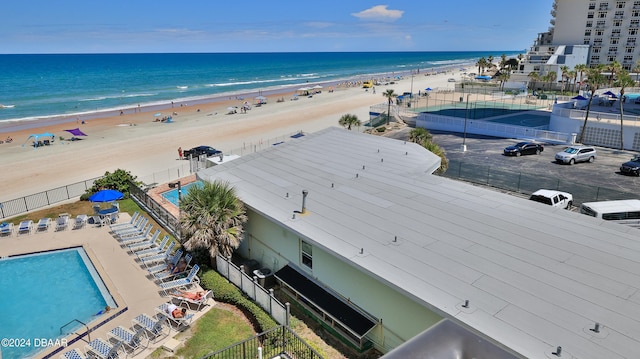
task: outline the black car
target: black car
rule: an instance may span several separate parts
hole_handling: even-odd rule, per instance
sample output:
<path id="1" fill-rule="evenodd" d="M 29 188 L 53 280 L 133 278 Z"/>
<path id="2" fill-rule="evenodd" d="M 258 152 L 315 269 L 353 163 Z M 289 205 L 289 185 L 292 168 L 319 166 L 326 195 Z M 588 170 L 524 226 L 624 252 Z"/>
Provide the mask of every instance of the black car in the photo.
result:
<path id="1" fill-rule="evenodd" d="M 209 157 L 218 155 L 222 154 L 222 151 L 221 151 L 209 146 L 198 146 L 185 151 L 184 152 L 183 156 L 187 159 L 191 157 L 198 157 L 202 155 L 206 155 L 206 157 Z"/>
<path id="2" fill-rule="evenodd" d="M 640 176 L 640 156 L 636 156 L 627 162 L 622 164 L 620 168 L 620 172 L 624 174 L 631 174 L 636 176 Z"/>
<path id="3" fill-rule="evenodd" d="M 521 142 L 511 146 L 509 146 L 504 149 L 504 155 L 509 156 L 518 156 L 532 154 L 540 154 L 544 149 L 543 145 L 538 143 L 528 142 Z"/>

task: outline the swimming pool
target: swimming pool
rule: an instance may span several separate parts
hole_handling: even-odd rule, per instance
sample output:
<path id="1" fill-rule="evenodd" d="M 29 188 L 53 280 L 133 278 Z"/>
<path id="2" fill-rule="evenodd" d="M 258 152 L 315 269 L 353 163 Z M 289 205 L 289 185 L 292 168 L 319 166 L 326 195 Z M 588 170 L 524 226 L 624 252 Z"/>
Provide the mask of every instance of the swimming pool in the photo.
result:
<path id="1" fill-rule="evenodd" d="M 177 188 L 161 193 L 161 194 L 163 198 L 170 202 L 177 207 L 178 207 L 178 190 Z M 191 187 L 195 185 L 196 186 L 200 188 L 204 185 L 201 181 L 195 181 L 197 182 L 192 182 L 181 187 L 182 192 L 182 196 L 186 195 Z"/>
<path id="2" fill-rule="evenodd" d="M 1 316 L 0 337 L 22 342 L 21 347 L 2 344 L 2 359 L 28 358 L 43 350 L 48 349 L 47 341 L 65 338 L 68 334 L 84 329 L 74 319 L 89 324 L 93 319 L 97 319 L 96 314 L 107 306 L 117 307 L 86 253 L 81 247 L 4 258 L 0 259 L 0 306 L 3 312 Z"/>

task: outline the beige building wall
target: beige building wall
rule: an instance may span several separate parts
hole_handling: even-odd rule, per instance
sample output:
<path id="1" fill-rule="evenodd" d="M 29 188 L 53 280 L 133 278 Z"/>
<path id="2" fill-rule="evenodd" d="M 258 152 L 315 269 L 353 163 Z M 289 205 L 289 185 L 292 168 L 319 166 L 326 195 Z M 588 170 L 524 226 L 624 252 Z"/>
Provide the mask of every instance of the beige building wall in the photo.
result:
<path id="1" fill-rule="evenodd" d="M 442 317 L 411 298 L 407 294 L 401 293 L 395 289 L 322 249 L 318 245 L 313 245 L 313 270 L 302 264 L 300 249 L 302 239 L 287 229 L 251 210 L 247 211 L 249 219 L 245 227 L 245 239 L 238 251 L 243 256 L 259 261 L 262 267 L 267 267 L 275 271 L 290 263 L 303 270 L 320 284 L 328 287 L 335 293 L 340 293 L 343 300 L 349 301 L 371 315 L 381 320 L 383 324 L 377 326 L 368 337 L 377 349 L 386 352 L 396 347 L 440 321 Z M 313 240 L 305 240 L 309 243 L 313 244 Z"/>

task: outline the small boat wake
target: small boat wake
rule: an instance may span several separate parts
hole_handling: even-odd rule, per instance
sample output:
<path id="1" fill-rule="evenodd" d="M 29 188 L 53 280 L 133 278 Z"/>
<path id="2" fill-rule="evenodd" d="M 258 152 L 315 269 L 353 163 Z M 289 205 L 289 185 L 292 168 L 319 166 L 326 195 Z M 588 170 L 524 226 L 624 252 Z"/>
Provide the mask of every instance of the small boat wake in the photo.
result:
<path id="1" fill-rule="evenodd" d="M 0 104 L 0 109 L 5 108 L 13 108 L 16 106 L 14 105 L 4 105 Z"/>

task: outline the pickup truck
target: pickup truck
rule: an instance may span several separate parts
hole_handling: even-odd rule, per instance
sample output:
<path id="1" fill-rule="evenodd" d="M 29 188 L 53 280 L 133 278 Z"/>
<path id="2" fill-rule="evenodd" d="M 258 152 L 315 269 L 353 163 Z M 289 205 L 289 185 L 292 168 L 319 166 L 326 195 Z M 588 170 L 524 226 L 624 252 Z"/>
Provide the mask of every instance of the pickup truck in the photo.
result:
<path id="1" fill-rule="evenodd" d="M 566 209 L 570 209 L 573 203 L 573 198 L 571 194 L 564 192 L 552 190 L 540 189 L 532 194 L 529 199 L 538 202 L 553 206 L 554 207 L 558 207 Z"/>

